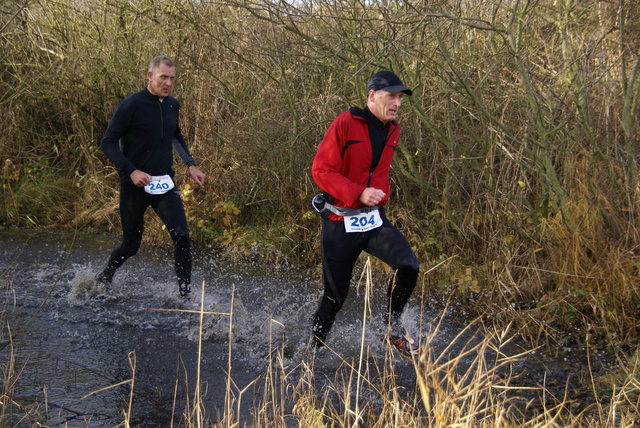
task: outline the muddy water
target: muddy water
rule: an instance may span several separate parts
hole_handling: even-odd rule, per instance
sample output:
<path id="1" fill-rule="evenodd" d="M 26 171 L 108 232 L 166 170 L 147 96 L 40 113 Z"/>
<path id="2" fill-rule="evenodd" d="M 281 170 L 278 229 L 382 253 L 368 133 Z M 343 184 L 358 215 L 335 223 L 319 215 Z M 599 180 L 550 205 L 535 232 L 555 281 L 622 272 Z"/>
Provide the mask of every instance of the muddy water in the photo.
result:
<path id="1" fill-rule="evenodd" d="M 178 297 L 173 271 L 171 251 L 144 248 L 117 272 L 111 289 L 107 291 L 95 286 L 91 279 L 103 266 L 111 249 L 118 244 L 117 237 L 86 234 L 2 232 L 0 236 L 0 282 L 2 286 L 4 314 L 0 360 L 5 376 L 4 390 L 24 407 L 12 407 L 16 426 L 30 426 L 36 419 L 51 427 L 111 427 L 120 424 L 129 405 L 132 377 L 134 382 L 130 421 L 138 427 L 168 427 L 173 415 L 183 415 L 193 395 L 199 362 L 204 406 L 213 420 L 223 415 L 229 368 L 234 385 L 234 398 L 241 401 L 240 418 L 250 426 L 251 410 L 260 406 L 259 379 L 265 372 L 270 350 L 280 347 L 286 350 L 284 364 L 294 367 L 308 354 L 306 348 L 311 318 L 321 294 L 321 281 L 286 265 L 244 266 L 224 264 L 206 251 L 195 252 L 193 280 L 197 304 L 185 305 Z M 358 359 L 362 329 L 363 297 L 353 290 L 328 339 L 344 359 Z M 372 318 L 363 340 L 371 353 L 383 357 L 381 317 L 384 306 L 382 287 L 372 298 Z M 405 316 L 408 327 L 418 335 L 430 331 L 442 313 L 422 307 L 416 298 L 407 308 Z M 395 366 L 398 385 L 409 393 L 415 386 L 415 372 L 410 362 L 400 359 Z M 437 339 L 430 345 L 445 348 L 465 324 L 450 321 L 439 327 Z M 336 356 L 326 355 L 316 363 L 317 370 L 328 378 L 342 363 Z M 232 330 L 227 315 L 206 314 L 200 330 L 200 315 L 183 310 L 197 310 L 201 302 L 205 312 L 234 313 Z M 533 370 L 531 381 L 550 373 L 535 361 L 519 370 Z M 554 378 L 561 382 L 566 369 L 559 367 L 551 370 Z M 202 351 L 198 362 L 198 338 L 202 330 Z M 295 371 L 287 382 L 296 383 Z"/>
<path id="2" fill-rule="evenodd" d="M 0 268 L 7 328 L 2 335 L 2 362 L 14 360 L 9 370 L 14 384 L 10 391 L 17 402 L 32 404 L 48 426 L 114 426 L 123 421 L 122 411 L 128 407 L 130 384 L 113 387 L 132 378 L 132 364 L 135 368 L 132 420 L 143 426 L 167 426 L 172 413 L 182 414 L 188 399 L 192 396 L 198 358 L 199 315 L 180 311 L 199 309 L 196 305 L 185 305 L 178 297 L 173 273 L 171 252 L 144 248 L 121 268 L 108 292 L 96 287 L 91 279 L 103 266 L 110 251 L 118 242 L 116 237 L 82 234 L 3 232 L 0 236 Z M 321 293 L 319 278 L 309 278 L 291 268 L 272 265 L 259 267 L 224 266 L 212 256 L 195 253 L 193 280 L 197 305 L 204 287 L 204 311 L 230 313 L 233 298 L 233 328 L 230 336 L 229 315 L 208 315 L 204 317 L 201 377 L 206 388 L 205 403 L 211 416 L 223 412 L 231 340 L 231 376 L 238 390 L 242 390 L 264 372 L 269 350 L 284 345 L 293 364 L 305 352 L 311 318 Z M 351 306 L 347 305 L 335 327 L 341 331 L 332 344 L 338 349 L 344 349 L 344 357 L 357 356 L 359 351 L 361 298 L 354 292 Z M 241 397 L 246 409 L 240 412 L 243 418 L 249 418 L 253 391 L 251 387 Z M 375 327 L 366 340 L 383 353 Z M 327 370 L 331 371 L 331 362 L 327 362 Z M 408 311 L 417 314 L 415 306 Z"/>

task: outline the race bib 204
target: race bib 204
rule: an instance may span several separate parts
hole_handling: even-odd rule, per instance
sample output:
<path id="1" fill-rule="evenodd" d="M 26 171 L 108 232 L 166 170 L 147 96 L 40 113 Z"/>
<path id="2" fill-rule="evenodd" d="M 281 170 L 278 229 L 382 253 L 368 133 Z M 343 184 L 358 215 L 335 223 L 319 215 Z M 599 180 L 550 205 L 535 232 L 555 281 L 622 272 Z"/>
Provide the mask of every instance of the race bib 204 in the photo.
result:
<path id="1" fill-rule="evenodd" d="M 378 210 L 373 210 L 373 211 L 351 216 L 345 216 L 344 219 L 345 229 L 347 233 L 358 232 L 365 232 L 382 226 L 383 222 L 381 218 Z"/>

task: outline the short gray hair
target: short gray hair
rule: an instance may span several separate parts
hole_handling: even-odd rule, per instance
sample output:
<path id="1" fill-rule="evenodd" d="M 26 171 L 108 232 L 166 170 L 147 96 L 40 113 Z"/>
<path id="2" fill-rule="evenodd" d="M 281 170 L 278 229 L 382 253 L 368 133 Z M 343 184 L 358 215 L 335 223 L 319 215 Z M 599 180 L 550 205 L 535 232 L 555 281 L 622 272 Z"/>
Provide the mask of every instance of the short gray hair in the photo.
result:
<path id="1" fill-rule="evenodd" d="M 161 63 L 163 63 L 169 67 L 175 67 L 174 61 L 169 57 L 167 56 L 162 55 L 154 57 L 149 63 L 148 70 L 150 72 L 151 72 L 159 67 Z"/>

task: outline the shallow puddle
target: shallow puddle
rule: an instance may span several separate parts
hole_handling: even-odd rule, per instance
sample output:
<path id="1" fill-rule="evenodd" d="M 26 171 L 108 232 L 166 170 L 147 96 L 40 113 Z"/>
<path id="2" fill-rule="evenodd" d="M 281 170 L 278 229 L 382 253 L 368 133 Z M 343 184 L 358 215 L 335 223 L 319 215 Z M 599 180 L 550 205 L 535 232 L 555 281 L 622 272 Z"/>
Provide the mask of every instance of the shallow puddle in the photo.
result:
<path id="1" fill-rule="evenodd" d="M 281 350 L 279 362 L 288 376 L 283 382 L 293 386 L 300 380 L 295 368 L 310 355 L 306 347 L 311 319 L 322 292 L 321 279 L 307 276 L 294 269 L 272 266 L 225 265 L 213 255 L 196 252 L 194 262 L 194 302 L 186 304 L 179 299 L 170 250 L 143 248 L 118 271 L 110 290 L 101 290 L 92 280 L 118 242 L 117 238 L 100 235 L 45 232 L 1 232 L 0 237 L 0 274 L 5 318 L 0 361 L 5 369 L 5 392 L 24 407 L 13 407 L 15 426 L 29 426 L 35 416 L 50 427 L 112 427 L 121 423 L 131 404 L 131 425 L 150 427 L 167 427 L 173 417 L 176 422 L 189 407 L 199 375 L 206 415 L 217 421 L 225 412 L 225 398 L 233 397 L 234 409 L 245 423 L 251 420 L 252 411 L 261 406 L 261 386 L 267 372 L 272 369 L 274 350 Z M 363 291 L 353 289 L 327 341 L 337 353 L 326 352 L 315 359 L 318 382 L 329 381 L 344 361 L 358 361 L 362 344 L 371 360 L 384 359 L 385 347 L 381 344 L 384 285 L 372 291 L 371 312 L 365 319 Z M 471 339 L 472 332 L 462 333 L 465 323 L 458 316 L 446 314 L 447 322 L 438 325 L 442 311 L 420 303 L 420 296 L 415 296 L 404 314 L 408 326 L 419 342 L 437 327 L 437 336 L 429 341 L 432 348 L 455 355 L 463 345 L 447 348 L 459 333 L 463 343 Z M 569 374 L 559 359 L 533 354 L 508 369 L 526 374 L 522 384 L 531 385 L 548 375 L 561 384 Z M 408 395 L 415 390 L 415 370 L 412 362 L 399 358 L 394 367 L 398 384 Z M 363 317 L 368 326 L 362 334 Z M 204 311 L 201 328 L 199 309 Z M 233 328 L 228 326 L 233 311 Z"/>

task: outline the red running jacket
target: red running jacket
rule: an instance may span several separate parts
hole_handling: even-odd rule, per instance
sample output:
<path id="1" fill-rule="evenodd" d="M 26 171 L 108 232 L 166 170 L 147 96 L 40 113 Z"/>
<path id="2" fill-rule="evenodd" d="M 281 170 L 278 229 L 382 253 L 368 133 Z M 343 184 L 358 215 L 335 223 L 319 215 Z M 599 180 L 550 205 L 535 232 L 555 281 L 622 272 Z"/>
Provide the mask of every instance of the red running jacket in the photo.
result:
<path id="1" fill-rule="evenodd" d="M 353 106 L 349 111 L 342 113 L 334 119 L 319 146 L 312 165 L 312 175 L 317 186 L 333 198 L 333 204 L 339 207 L 352 208 L 358 208 L 362 207 L 359 197 L 366 187 L 372 187 L 382 190 L 387 195 L 378 205 L 383 206 L 387 203 L 390 191 L 389 171 L 400 133 L 400 125 L 394 121 L 390 122 L 385 144 L 380 160 L 374 171 L 371 171 L 372 165 L 372 150 L 369 138 L 368 126 L 362 109 Z M 344 220 L 339 216 L 331 213 L 330 218 L 334 220 Z"/>

